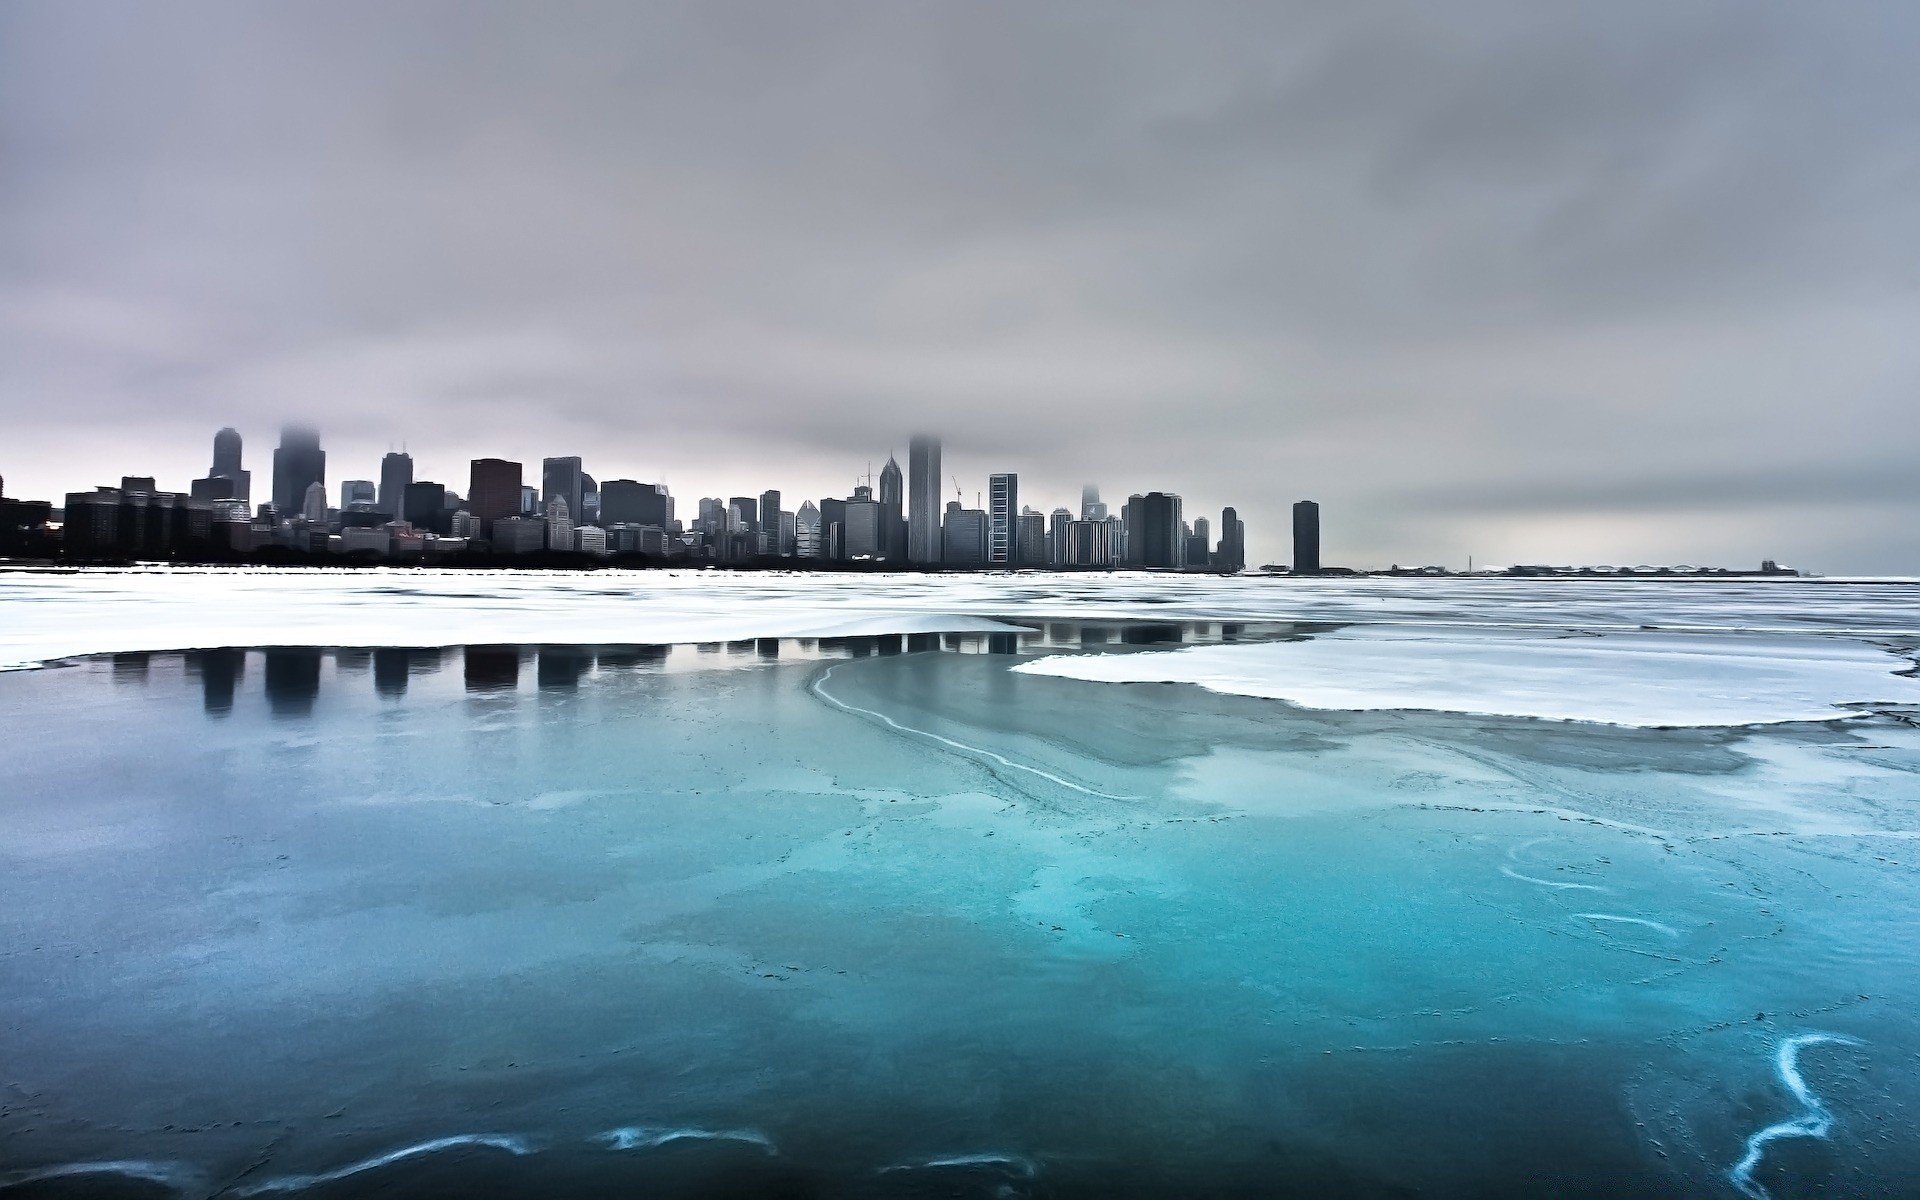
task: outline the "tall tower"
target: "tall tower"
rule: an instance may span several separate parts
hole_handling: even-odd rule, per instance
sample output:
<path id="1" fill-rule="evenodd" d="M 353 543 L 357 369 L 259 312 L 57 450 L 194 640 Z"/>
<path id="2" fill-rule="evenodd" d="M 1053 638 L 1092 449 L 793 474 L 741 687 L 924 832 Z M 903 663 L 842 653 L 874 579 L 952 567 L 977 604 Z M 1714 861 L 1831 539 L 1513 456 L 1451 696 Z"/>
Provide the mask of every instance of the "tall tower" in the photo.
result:
<path id="1" fill-rule="evenodd" d="M 882 533 L 883 557 L 890 561 L 897 562 L 907 557 L 907 530 L 905 518 L 903 476 L 897 461 L 890 455 L 880 475 L 879 496 Z"/>
<path id="2" fill-rule="evenodd" d="M 1101 521 L 1106 519 L 1108 514 L 1106 505 L 1101 501 L 1097 484 L 1092 483 L 1083 484 L 1080 520 L 1086 521 Z"/>
<path id="3" fill-rule="evenodd" d="M 1293 505 L 1293 525 L 1294 553 L 1292 571 L 1296 574 L 1315 574 L 1321 570 L 1320 526 L 1319 507 L 1316 502 L 1304 500 Z"/>
<path id="4" fill-rule="evenodd" d="M 414 481 L 413 464 L 410 454 L 403 452 L 388 452 L 382 461 L 376 506 L 379 511 L 394 519 L 399 519 L 403 512 L 406 487 Z"/>
<path id="5" fill-rule="evenodd" d="M 295 517 L 301 513 L 308 489 L 313 483 L 325 483 L 325 452 L 321 449 L 318 431 L 306 427 L 290 425 L 283 428 L 279 447 L 274 451 L 273 505 L 277 515 L 284 519 Z"/>
<path id="6" fill-rule="evenodd" d="M 1244 522 L 1239 519 L 1235 508 L 1227 507 L 1222 510 L 1221 525 L 1221 535 L 1218 547 L 1219 569 L 1230 572 L 1237 572 L 1245 568 L 1245 537 Z"/>
<path id="7" fill-rule="evenodd" d="M 467 511 L 481 523 L 482 537 L 491 537 L 495 520 L 518 515 L 521 506 L 522 466 L 519 462 L 494 458 L 471 459 Z"/>
<path id="8" fill-rule="evenodd" d="M 214 439 L 213 461 L 209 475 L 226 478 L 232 481 L 232 498 L 244 501 L 250 501 L 250 472 L 243 468 L 242 457 L 243 441 L 238 431 L 226 426 L 217 432 Z"/>
<path id="9" fill-rule="evenodd" d="M 547 506 L 556 496 L 565 500 L 568 528 L 585 517 L 585 477 L 579 456 L 544 458 L 542 464 L 542 503 Z"/>
<path id="10" fill-rule="evenodd" d="M 1010 565 L 1017 560 L 1018 512 L 1018 478 L 1016 473 L 996 473 L 989 477 L 989 531 L 987 561 L 994 565 Z"/>
<path id="11" fill-rule="evenodd" d="M 941 444 L 936 437 L 918 434 L 911 439 L 908 475 L 908 559 L 915 564 L 936 564 L 942 561 Z"/>

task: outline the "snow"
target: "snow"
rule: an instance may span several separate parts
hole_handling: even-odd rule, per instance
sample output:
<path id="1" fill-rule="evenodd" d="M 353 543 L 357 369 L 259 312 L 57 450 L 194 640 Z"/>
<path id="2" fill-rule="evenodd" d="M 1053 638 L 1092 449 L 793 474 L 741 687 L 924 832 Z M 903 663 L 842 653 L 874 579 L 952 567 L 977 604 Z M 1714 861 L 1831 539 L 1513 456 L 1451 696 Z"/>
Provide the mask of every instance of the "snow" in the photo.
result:
<path id="1" fill-rule="evenodd" d="M 1322 710 L 1416 709 L 1649 727 L 1714 726 L 1829 720 L 1880 707 L 1920 705 L 1920 681 L 1894 674 L 1914 664 L 1884 649 L 1858 641 L 1802 635 L 1608 633 L 1585 635 L 1546 635 L 1521 631 L 1358 628 L 1291 642 L 1193 647 L 1174 651 L 1046 657 L 1014 668 L 1023 673 L 1106 683 L 1184 683 L 1228 694 L 1276 699 Z"/>

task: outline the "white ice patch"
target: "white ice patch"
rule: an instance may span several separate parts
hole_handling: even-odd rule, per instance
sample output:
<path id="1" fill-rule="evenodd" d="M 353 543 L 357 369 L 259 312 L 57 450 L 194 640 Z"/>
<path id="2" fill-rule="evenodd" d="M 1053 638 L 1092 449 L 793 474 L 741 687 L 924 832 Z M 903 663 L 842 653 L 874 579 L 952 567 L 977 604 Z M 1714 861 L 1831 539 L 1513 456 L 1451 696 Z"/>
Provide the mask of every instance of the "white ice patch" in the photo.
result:
<path id="1" fill-rule="evenodd" d="M 1296 642 L 1201 646 L 1172 651 L 1047 657 L 1012 668 L 1023 673 L 1109 683 L 1161 682 L 1194 684 L 1221 693 L 1289 701 L 1305 707 L 1334 710 L 1422 710 L 1605 723 L 1638 727 L 1724 726 L 1836 719 L 1873 707 L 1920 704 L 1920 681 L 1894 674 L 1910 664 L 1892 653 L 1858 640 L 1801 635 L 1630 633 L 1576 636 L 1494 629 L 1355 628 Z"/>

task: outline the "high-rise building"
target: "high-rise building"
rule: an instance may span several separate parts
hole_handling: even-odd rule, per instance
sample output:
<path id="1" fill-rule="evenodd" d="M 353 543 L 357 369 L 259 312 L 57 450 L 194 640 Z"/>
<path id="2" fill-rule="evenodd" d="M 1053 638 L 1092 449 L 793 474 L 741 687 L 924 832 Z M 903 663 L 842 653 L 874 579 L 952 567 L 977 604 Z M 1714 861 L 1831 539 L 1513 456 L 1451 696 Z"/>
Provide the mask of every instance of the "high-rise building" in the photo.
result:
<path id="1" fill-rule="evenodd" d="M 197 499 L 231 499 L 250 502 L 250 472 L 242 468 L 242 440 L 240 434 L 230 426 L 217 431 L 214 441 L 212 466 L 207 477 L 192 483 L 192 496 Z"/>
<path id="2" fill-rule="evenodd" d="M 382 461 L 377 506 L 380 511 L 400 520 L 404 508 L 406 487 L 414 481 L 414 466 L 410 453 L 402 452 L 387 452 Z"/>
<path id="3" fill-rule="evenodd" d="M 894 457 L 890 455 L 880 475 L 878 497 L 881 508 L 880 517 L 882 528 L 882 558 L 896 562 L 906 561 L 908 555 L 908 530 L 905 512 L 905 492 L 902 471 Z"/>
<path id="4" fill-rule="evenodd" d="M 419 529 L 440 533 L 449 532 L 446 488 L 435 481 L 415 481 L 406 485 L 402 492 L 401 505 L 398 519 Z"/>
<path id="5" fill-rule="evenodd" d="M 531 485 L 523 484 L 520 489 L 520 514 L 524 516 L 537 517 L 539 510 L 539 489 Z"/>
<path id="6" fill-rule="evenodd" d="M 1227 507 L 1222 510 L 1221 535 L 1216 556 L 1216 569 L 1227 572 L 1238 572 L 1245 568 L 1245 535 L 1244 522 L 1239 519 L 1234 507 Z"/>
<path id="7" fill-rule="evenodd" d="M 1129 503 L 1136 513 L 1139 526 L 1137 534 L 1130 528 L 1129 533 L 1130 541 L 1137 539 L 1140 545 L 1133 559 L 1138 565 L 1151 569 L 1179 570 L 1185 566 L 1185 534 L 1181 497 L 1171 493 L 1149 492 L 1136 503 Z"/>
<path id="8" fill-rule="evenodd" d="M 327 520 L 327 494 L 325 484 L 317 481 L 308 485 L 305 491 L 299 511 L 300 518 L 310 524 L 324 524 Z"/>
<path id="9" fill-rule="evenodd" d="M 312 483 L 325 483 L 325 453 L 321 448 L 318 432 L 309 428 L 290 425 L 282 429 L 280 446 L 274 452 L 273 507 L 281 517 L 292 518 L 300 513 L 308 488 Z"/>
<path id="10" fill-rule="evenodd" d="M 1017 561 L 1018 515 L 1018 476 L 1014 473 L 998 473 L 990 475 L 988 496 L 989 532 L 987 560 L 992 565 L 1009 565 Z"/>
<path id="11" fill-rule="evenodd" d="M 518 462 L 495 458 L 481 458 L 470 460 L 469 490 L 466 507 L 478 524 L 480 537 L 490 537 L 495 521 L 518 515 L 521 510 L 523 466 Z"/>
<path id="12" fill-rule="evenodd" d="M 964 508 L 959 500 L 948 502 L 944 515 L 942 561 L 950 565 L 974 565 L 986 563 L 989 544 L 990 522 L 986 510 Z"/>
<path id="13" fill-rule="evenodd" d="M 1046 566 L 1050 560 L 1046 515 L 1030 508 L 1023 508 L 1018 521 L 1017 551 L 1015 561 L 1022 566 Z"/>
<path id="14" fill-rule="evenodd" d="M 545 503 L 548 549 L 568 551 L 574 549 L 573 524 L 566 500 L 563 495 L 555 495 L 548 498 Z"/>
<path id="15" fill-rule="evenodd" d="M 1080 519 L 1084 521 L 1101 521 L 1107 518 L 1107 506 L 1101 502 L 1097 485 L 1093 483 L 1083 484 Z"/>
<path id="16" fill-rule="evenodd" d="M 883 506 L 874 498 L 872 488 L 861 484 L 841 507 L 842 533 L 842 556 L 847 559 L 878 560 L 885 555 L 885 532 L 882 518 Z"/>
<path id="17" fill-rule="evenodd" d="M 1292 571 L 1296 574 L 1315 574 L 1321 570 L 1320 518 L 1318 503 L 1304 500 L 1294 504 L 1292 512 L 1294 549 Z"/>
<path id="18" fill-rule="evenodd" d="M 608 525 L 619 523 L 658 527 L 666 530 L 673 522 L 671 498 L 665 485 L 621 479 L 608 481 L 601 485 L 600 498 L 601 518 Z"/>
<path id="19" fill-rule="evenodd" d="M 908 559 L 915 564 L 937 564 L 943 559 L 941 445 L 937 438 L 925 434 L 911 438 L 908 474 Z"/>
<path id="20" fill-rule="evenodd" d="M 795 515 L 795 552 L 798 557 L 806 559 L 817 559 L 823 557 L 821 530 L 821 510 L 809 499 L 803 502 Z"/>
<path id="21" fill-rule="evenodd" d="M 728 501 L 729 508 L 738 510 L 741 526 L 741 532 L 756 532 L 759 527 L 759 506 L 756 498 L 748 496 L 730 497 Z"/>
<path id="22" fill-rule="evenodd" d="M 585 513 L 585 477 L 580 456 L 543 458 L 541 503 L 550 511 L 551 501 L 557 497 L 565 500 L 567 508 L 569 540 L 573 522 Z M 571 549 L 570 539 L 567 543 L 551 547 L 558 549 Z"/>
<path id="23" fill-rule="evenodd" d="M 1073 522 L 1072 513 L 1064 507 L 1058 507 L 1050 514 L 1049 525 L 1049 564 L 1056 566 L 1066 565 L 1068 561 L 1067 553 L 1071 526 Z"/>
<path id="24" fill-rule="evenodd" d="M 356 505 L 373 506 L 377 497 L 376 485 L 371 481 L 363 480 L 346 480 L 341 483 L 341 497 L 339 507 L 343 510 L 351 509 Z"/>

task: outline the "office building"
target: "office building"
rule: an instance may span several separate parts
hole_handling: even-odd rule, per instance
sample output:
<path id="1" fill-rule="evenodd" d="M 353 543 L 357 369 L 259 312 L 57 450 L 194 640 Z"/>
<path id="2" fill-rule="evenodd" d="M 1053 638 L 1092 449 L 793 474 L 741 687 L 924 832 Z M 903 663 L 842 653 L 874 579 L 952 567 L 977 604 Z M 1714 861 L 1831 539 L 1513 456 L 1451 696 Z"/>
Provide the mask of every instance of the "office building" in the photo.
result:
<path id="1" fill-rule="evenodd" d="M 1018 531 L 1015 561 L 1022 567 L 1046 566 L 1050 560 L 1046 515 L 1030 508 L 1024 508 L 1018 520 Z"/>
<path id="2" fill-rule="evenodd" d="M 543 520 L 530 516 L 517 516 L 495 519 L 490 540 L 496 553 L 509 554 L 521 554 L 539 551 L 544 547 L 546 539 L 546 525 Z"/>
<path id="3" fill-rule="evenodd" d="M 537 516 L 539 509 L 539 489 L 531 485 L 523 484 L 520 490 L 520 515 L 527 516 Z"/>
<path id="4" fill-rule="evenodd" d="M 1292 571 L 1296 574 L 1316 574 L 1322 569 L 1319 507 L 1316 502 L 1304 500 L 1294 504 L 1292 512 L 1294 549 Z"/>
<path id="5" fill-rule="evenodd" d="M 989 546 L 990 522 L 986 509 L 965 509 L 959 500 L 948 502 L 944 515 L 942 561 L 948 565 L 980 565 L 986 563 Z"/>
<path id="6" fill-rule="evenodd" d="M 571 529 L 574 522 L 585 510 L 585 477 L 580 456 L 543 458 L 541 503 L 550 520 L 552 500 L 559 498 L 565 502 L 568 521 L 569 540 L 552 548 L 569 549 L 571 545 Z"/>
<path id="7" fill-rule="evenodd" d="M 604 524 L 628 524 L 659 527 L 664 530 L 670 528 L 674 522 L 671 496 L 664 484 L 645 483 L 624 479 L 606 481 L 600 488 L 601 517 Z"/>
<path id="8" fill-rule="evenodd" d="M 396 519 L 418 529 L 441 533 L 449 532 L 445 487 L 433 481 L 415 481 L 406 485 L 402 492 L 401 510 Z"/>
<path id="9" fill-rule="evenodd" d="M 987 561 L 993 565 L 1010 565 L 1017 560 L 1018 475 L 1013 473 L 990 474 L 988 494 L 989 534 Z"/>
<path id="10" fill-rule="evenodd" d="M 573 523 L 566 499 L 560 495 L 554 495 L 545 500 L 547 536 L 547 547 L 552 550 L 569 551 L 574 547 Z"/>
<path id="11" fill-rule="evenodd" d="M 942 561 L 944 540 L 941 502 L 942 488 L 941 445 L 938 439 L 926 434 L 911 438 L 907 484 L 908 559 L 915 564 L 936 564 Z"/>
<path id="12" fill-rule="evenodd" d="M 490 537 L 494 522 L 500 519 L 518 515 L 521 509 L 523 468 L 521 463 L 497 458 L 482 458 L 470 460 L 469 493 L 465 507 L 478 524 L 478 537 Z"/>
<path id="13" fill-rule="evenodd" d="M 729 511 L 738 513 L 738 525 L 734 532 L 753 532 L 758 530 L 758 503 L 755 497 L 736 496 L 728 499 Z"/>
<path id="14" fill-rule="evenodd" d="M 345 510 L 351 509 L 359 504 L 370 508 L 376 503 L 377 497 L 376 485 L 372 481 L 362 480 L 348 480 L 341 483 L 340 509 Z"/>
<path id="15" fill-rule="evenodd" d="M 321 448 L 318 433 L 310 428 L 289 425 L 282 430 L 281 443 L 273 454 L 273 507 L 282 519 L 299 515 L 310 485 L 325 482 L 325 453 Z"/>
<path id="16" fill-rule="evenodd" d="M 406 487 L 414 481 L 414 465 L 410 453 L 402 452 L 387 452 L 382 460 L 377 505 L 378 510 L 398 520 L 404 507 Z"/>
<path id="17" fill-rule="evenodd" d="M 327 493 L 324 483 L 317 481 L 308 485 L 303 496 L 299 512 L 299 518 L 311 525 L 323 525 L 327 523 L 328 517 Z"/>
<path id="18" fill-rule="evenodd" d="M 192 481 L 191 492 L 194 499 L 217 500 L 230 499 L 250 502 L 250 472 L 242 468 L 242 438 L 236 430 L 228 427 L 218 431 L 214 438 L 212 466 L 207 477 Z"/>
<path id="19" fill-rule="evenodd" d="M 870 487 L 862 485 L 855 488 L 853 496 L 843 502 L 839 512 L 842 525 L 840 556 L 852 560 L 874 561 L 884 557 L 885 541 L 881 504 L 876 500 Z"/>
<path id="20" fill-rule="evenodd" d="M 1137 538 L 1140 546 L 1129 555 L 1133 562 L 1148 569 L 1181 570 L 1186 562 L 1185 530 L 1180 496 L 1170 493 L 1150 492 L 1141 497 L 1137 503 L 1130 502 L 1138 522 L 1137 534 L 1129 521 L 1129 539 Z"/>
<path id="21" fill-rule="evenodd" d="M 606 532 L 600 527 L 589 525 L 580 525 L 573 530 L 573 548 L 577 551 L 603 557 L 608 551 Z"/>
<path id="22" fill-rule="evenodd" d="M 1049 563 L 1054 566 L 1063 566 L 1067 564 L 1070 529 L 1074 519 L 1072 513 L 1064 507 L 1055 509 L 1050 515 L 1049 524 Z"/>
<path id="23" fill-rule="evenodd" d="M 795 541 L 795 555 L 805 559 L 817 559 L 823 557 L 821 531 L 821 509 L 810 500 L 803 502 L 795 515 L 794 523 Z"/>
<path id="24" fill-rule="evenodd" d="M 1239 519 L 1235 507 L 1225 507 L 1222 512 L 1220 538 L 1215 560 L 1216 569 L 1227 572 L 1239 572 L 1245 568 L 1245 533 L 1244 522 Z"/>

